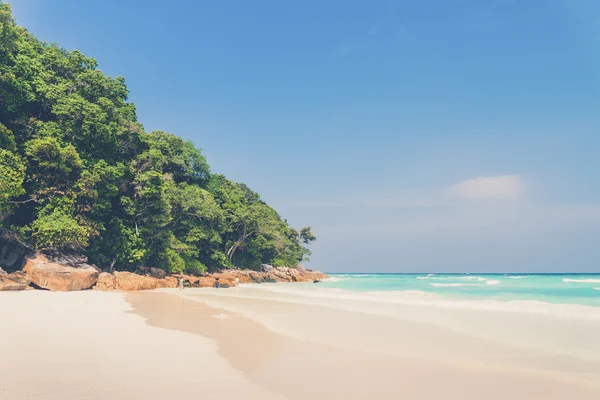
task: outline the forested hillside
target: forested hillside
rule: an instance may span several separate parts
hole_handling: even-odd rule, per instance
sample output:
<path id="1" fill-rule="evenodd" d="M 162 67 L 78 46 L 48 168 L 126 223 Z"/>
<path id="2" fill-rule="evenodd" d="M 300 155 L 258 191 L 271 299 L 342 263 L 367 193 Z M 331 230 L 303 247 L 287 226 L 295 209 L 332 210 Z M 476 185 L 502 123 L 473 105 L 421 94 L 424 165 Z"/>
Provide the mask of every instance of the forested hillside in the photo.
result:
<path id="1" fill-rule="evenodd" d="M 87 255 L 90 261 L 104 268 L 131 270 L 143 265 L 164 269 L 170 272 L 203 273 L 207 268 L 212 270 L 232 267 L 257 268 L 264 263 L 280 266 L 294 266 L 310 253 L 304 246 L 315 239 L 309 227 L 296 231 L 246 185 L 233 182 L 221 175 L 213 174 L 200 150 L 178 136 L 160 131 L 146 132 L 137 120 L 135 105 L 127 102 L 128 90 L 122 77 L 108 77 L 101 72 L 96 61 L 76 51 L 67 51 L 53 44 L 41 42 L 14 22 L 10 6 L 0 0 L 0 218 L 2 241 L 33 250 L 56 250 L 77 252 Z"/>

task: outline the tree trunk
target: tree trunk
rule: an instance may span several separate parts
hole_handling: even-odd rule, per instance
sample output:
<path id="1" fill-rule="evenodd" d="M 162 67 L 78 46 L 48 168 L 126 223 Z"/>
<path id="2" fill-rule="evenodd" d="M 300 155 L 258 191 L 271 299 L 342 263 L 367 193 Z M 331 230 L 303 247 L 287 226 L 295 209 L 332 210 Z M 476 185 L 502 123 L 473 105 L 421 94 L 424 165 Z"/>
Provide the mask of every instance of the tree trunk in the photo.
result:
<path id="1" fill-rule="evenodd" d="M 230 261 L 231 261 L 236 251 L 243 245 L 245 240 L 253 234 L 255 232 L 249 232 L 251 233 L 244 234 L 241 236 L 239 240 L 235 243 L 230 248 L 227 252 L 227 256 Z"/>
<path id="2" fill-rule="evenodd" d="M 116 258 L 114 258 L 110 266 L 109 271 L 111 274 L 114 270 L 114 266 L 116 262 Z"/>
<path id="3" fill-rule="evenodd" d="M 237 242 L 228 250 L 227 255 L 228 259 L 231 261 L 235 253 L 240 246 L 242 244 L 239 242 Z"/>

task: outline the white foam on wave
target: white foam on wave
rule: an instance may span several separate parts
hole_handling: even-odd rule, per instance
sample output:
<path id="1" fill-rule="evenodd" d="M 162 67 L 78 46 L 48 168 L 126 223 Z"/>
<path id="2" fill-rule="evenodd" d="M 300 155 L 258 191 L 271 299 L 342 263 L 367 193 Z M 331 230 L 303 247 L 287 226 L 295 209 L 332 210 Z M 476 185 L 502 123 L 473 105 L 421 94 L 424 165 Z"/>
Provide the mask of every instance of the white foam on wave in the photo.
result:
<path id="1" fill-rule="evenodd" d="M 417 279 L 448 279 L 445 277 L 440 277 L 434 276 L 437 274 L 430 273 L 426 275 L 428 276 L 417 276 Z"/>
<path id="2" fill-rule="evenodd" d="M 479 284 L 463 283 L 435 283 L 431 282 L 429 283 L 431 286 L 440 287 L 451 287 L 472 286 L 480 286 Z M 464 277 L 460 279 L 462 279 L 471 280 L 469 281 L 476 280 L 479 282 L 485 282 L 485 284 L 490 285 L 496 285 L 500 284 L 500 280 L 486 280 L 485 278 L 477 277 Z"/>
<path id="3" fill-rule="evenodd" d="M 415 278 L 419 279 L 430 280 L 455 280 L 458 278 L 454 276 L 418 276 Z"/>
<path id="4" fill-rule="evenodd" d="M 529 276 L 507 276 L 508 279 L 524 279 L 528 277 Z"/>
<path id="5" fill-rule="evenodd" d="M 472 286 L 479 286 L 475 284 L 455 283 L 428 283 L 432 286 L 437 287 L 453 287 Z"/>
<path id="6" fill-rule="evenodd" d="M 351 278 L 334 277 L 330 277 L 323 280 L 325 282 L 338 282 L 345 281 Z"/>
<path id="7" fill-rule="evenodd" d="M 600 279 L 577 279 L 563 278 L 562 281 L 565 282 L 570 283 L 600 283 Z"/>
<path id="8" fill-rule="evenodd" d="M 462 277 L 459 279 L 468 280 L 476 280 L 482 282 L 480 281 L 485 281 L 485 278 L 484 278 L 477 276 L 464 276 L 466 277 Z"/>
<path id="9" fill-rule="evenodd" d="M 313 304 L 323 304 L 321 300 L 341 301 L 360 302 L 367 302 L 383 304 L 397 304 L 423 306 L 450 309 L 458 309 L 533 314 L 573 319 L 600 321 L 600 307 L 588 305 L 550 303 L 534 300 L 514 300 L 510 301 L 474 299 L 468 300 L 447 298 L 438 293 L 426 292 L 416 290 L 402 291 L 386 291 L 358 292 L 340 289 L 320 288 L 301 289 L 293 284 L 279 284 L 275 285 L 261 285 L 253 286 L 251 290 L 263 290 L 300 296 L 289 300 L 303 302 L 300 298 L 312 299 Z M 600 287 L 593 289 L 600 290 Z"/>
<path id="10" fill-rule="evenodd" d="M 592 288 L 595 290 L 600 291 L 600 287 L 598 288 Z"/>

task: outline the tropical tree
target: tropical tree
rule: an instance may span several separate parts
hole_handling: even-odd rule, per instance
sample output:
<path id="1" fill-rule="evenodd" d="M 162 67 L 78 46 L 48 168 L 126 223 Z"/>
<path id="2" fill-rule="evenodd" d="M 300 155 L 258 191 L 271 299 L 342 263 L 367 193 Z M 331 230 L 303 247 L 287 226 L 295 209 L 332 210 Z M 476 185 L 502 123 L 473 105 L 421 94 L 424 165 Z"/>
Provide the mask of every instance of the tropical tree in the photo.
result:
<path id="1" fill-rule="evenodd" d="M 0 0 L 0 234 L 33 249 L 54 249 L 84 253 L 90 261 L 104 268 L 134 270 L 144 265 L 176 272 L 200 273 L 221 268 L 258 268 L 263 263 L 294 266 L 309 253 L 305 246 L 316 239 L 309 228 L 295 230 L 246 185 L 212 173 L 202 152 L 191 142 L 164 131 L 146 132 L 137 120 L 135 104 L 128 102 L 128 90 L 123 77 L 107 77 L 99 70 L 97 61 L 77 51 L 67 51 L 56 45 L 39 41 L 25 29 L 16 25 L 9 6 Z"/>

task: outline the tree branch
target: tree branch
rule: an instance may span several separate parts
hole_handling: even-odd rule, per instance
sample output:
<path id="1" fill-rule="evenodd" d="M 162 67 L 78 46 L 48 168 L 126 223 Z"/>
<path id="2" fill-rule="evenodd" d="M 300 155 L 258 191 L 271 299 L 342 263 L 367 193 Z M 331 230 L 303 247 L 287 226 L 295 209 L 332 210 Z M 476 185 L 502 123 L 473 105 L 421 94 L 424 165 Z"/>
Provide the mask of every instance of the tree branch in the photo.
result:
<path id="1" fill-rule="evenodd" d="M 25 204 L 31 202 L 39 203 L 39 202 L 36 196 L 31 196 L 33 197 L 27 200 L 19 201 L 9 201 L 10 203 L 15 204 Z"/>

